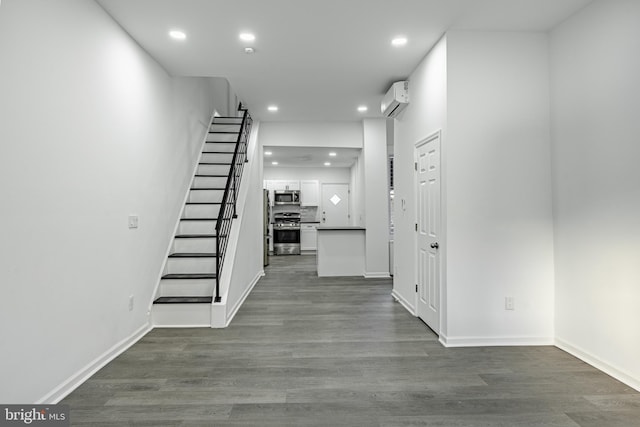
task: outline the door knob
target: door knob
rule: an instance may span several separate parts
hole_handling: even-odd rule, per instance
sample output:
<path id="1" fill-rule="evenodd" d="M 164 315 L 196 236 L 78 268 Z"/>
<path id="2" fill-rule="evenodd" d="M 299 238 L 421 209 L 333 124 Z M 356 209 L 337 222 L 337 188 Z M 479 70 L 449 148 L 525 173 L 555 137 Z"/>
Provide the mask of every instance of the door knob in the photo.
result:
<path id="1" fill-rule="evenodd" d="M 440 248 L 439 247 L 439 245 L 437 242 L 435 243 L 430 244 L 430 247 L 436 249 Z"/>

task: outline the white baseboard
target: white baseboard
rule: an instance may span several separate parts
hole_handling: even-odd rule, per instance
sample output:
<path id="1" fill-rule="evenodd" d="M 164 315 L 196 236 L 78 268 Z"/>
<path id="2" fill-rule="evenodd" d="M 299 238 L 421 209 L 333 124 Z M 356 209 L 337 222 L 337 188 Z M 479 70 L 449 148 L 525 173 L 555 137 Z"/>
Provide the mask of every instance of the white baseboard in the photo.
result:
<path id="1" fill-rule="evenodd" d="M 235 316 L 242 305 L 253 289 L 260 279 L 261 277 L 265 276 L 264 270 L 261 270 L 253 279 L 245 290 L 240 298 L 228 313 L 225 323 L 225 327 L 227 327 Z"/>
<path id="2" fill-rule="evenodd" d="M 365 278 L 389 278 L 391 277 L 389 273 L 390 272 L 365 272 L 364 275 Z"/>
<path id="3" fill-rule="evenodd" d="M 440 342 L 446 347 L 479 347 L 502 346 L 550 346 L 554 345 L 554 339 L 551 337 L 472 337 L 449 337 L 442 335 L 440 337 Z"/>
<path id="4" fill-rule="evenodd" d="M 417 316 L 415 309 L 403 296 L 396 292 L 395 288 L 391 294 L 393 298 L 401 304 L 407 311 L 414 316 Z"/>
<path id="5" fill-rule="evenodd" d="M 555 340 L 555 346 L 614 378 L 631 387 L 640 392 L 640 379 L 636 378 L 622 370 L 613 366 L 594 355 L 561 339 L 557 338 Z"/>
<path id="6" fill-rule="evenodd" d="M 240 308 L 259 280 L 259 279 L 265 275 L 264 270 L 260 270 L 247 286 L 241 296 L 231 309 L 227 309 L 228 295 L 224 295 L 222 303 L 216 303 L 212 304 L 211 324 L 210 328 L 226 328 L 235 316 Z"/>
<path id="7" fill-rule="evenodd" d="M 149 322 L 147 322 L 130 336 L 117 343 L 104 353 L 62 383 L 53 390 L 36 402 L 36 404 L 57 404 L 98 371 L 137 342 L 153 328 Z"/>

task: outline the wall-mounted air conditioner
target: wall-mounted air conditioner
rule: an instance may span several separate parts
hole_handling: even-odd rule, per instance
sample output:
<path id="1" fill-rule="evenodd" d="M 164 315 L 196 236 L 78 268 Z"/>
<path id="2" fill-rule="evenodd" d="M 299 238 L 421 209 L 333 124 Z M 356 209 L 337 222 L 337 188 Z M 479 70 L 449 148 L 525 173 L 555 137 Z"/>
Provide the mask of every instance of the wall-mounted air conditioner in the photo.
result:
<path id="1" fill-rule="evenodd" d="M 386 117 L 396 117 L 409 103 L 408 81 L 401 81 L 392 84 L 392 85 L 384 97 L 381 104 L 381 112 Z"/>

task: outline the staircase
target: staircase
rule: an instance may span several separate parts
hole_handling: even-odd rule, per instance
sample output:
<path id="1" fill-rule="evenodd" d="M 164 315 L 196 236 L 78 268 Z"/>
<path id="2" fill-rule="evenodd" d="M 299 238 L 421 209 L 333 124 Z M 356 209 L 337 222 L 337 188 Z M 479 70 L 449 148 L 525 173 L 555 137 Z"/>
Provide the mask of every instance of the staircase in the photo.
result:
<path id="1" fill-rule="evenodd" d="M 232 220 L 236 217 L 236 199 L 243 167 L 246 160 L 246 149 L 252 120 L 247 111 L 240 107 L 241 117 L 215 117 L 211 125 L 183 211 L 160 282 L 157 297 L 153 302 L 152 319 L 155 326 L 166 327 L 211 326 L 211 304 L 221 300 L 219 279 Z"/>

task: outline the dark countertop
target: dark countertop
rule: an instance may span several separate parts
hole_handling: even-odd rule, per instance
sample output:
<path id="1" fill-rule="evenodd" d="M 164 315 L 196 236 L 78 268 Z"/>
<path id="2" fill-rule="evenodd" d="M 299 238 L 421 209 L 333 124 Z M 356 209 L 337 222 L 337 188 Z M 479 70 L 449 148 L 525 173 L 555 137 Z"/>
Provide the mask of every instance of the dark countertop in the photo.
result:
<path id="1" fill-rule="evenodd" d="M 319 230 L 366 230 L 366 228 L 357 226 L 320 226 L 316 228 Z"/>

